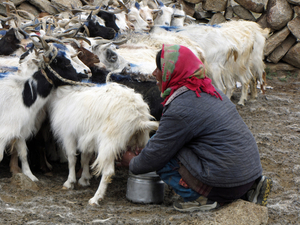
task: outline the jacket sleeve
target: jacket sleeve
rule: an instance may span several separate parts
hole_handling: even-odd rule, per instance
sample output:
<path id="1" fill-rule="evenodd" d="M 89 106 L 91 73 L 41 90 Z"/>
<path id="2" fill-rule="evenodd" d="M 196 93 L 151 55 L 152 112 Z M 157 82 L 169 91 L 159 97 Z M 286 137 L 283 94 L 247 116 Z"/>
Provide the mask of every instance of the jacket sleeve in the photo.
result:
<path id="1" fill-rule="evenodd" d="M 156 133 L 149 141 L 145 147 L 138 156 L 133 158 L 130 163 L 129 167 L 130 171 L 134 174 L 140 174 L 155 171 L 160 169 L 169 162 L 183 146 L 186 143 L 192 139 L 191 134 L 190 127 L 187 123 L 183 115 L 171 113 L 166 112 L 161 118 L 159 127 Z"/>

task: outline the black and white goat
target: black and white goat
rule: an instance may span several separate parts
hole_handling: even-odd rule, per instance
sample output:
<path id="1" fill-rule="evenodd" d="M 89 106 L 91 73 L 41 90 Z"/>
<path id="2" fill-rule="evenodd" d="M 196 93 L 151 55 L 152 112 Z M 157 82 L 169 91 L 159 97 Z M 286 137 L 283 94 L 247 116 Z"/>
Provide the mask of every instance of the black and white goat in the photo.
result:
<path id="1" fill-rule="evenodd" d="M 53 132 L 55 136 L 65 149 L 69 165 L 69 177 L 62 187 L 69 189 L 73 188 L 76 181 L 75 169 L 77 149 L 81 152 L 81 164 L 83 169 L 81 177 L 78 182 L 83 186 L 87 186 L 91 177 L 89 170 L 89 162 L 91 157 L 95 152 L 96 158 L 92 166 L 95 175 L 102 175 L 101 181 L 95 196 L 89 200 L 90 205 L 98 204 L 98 200 L 103 199 L 106 191 L 107 185 L 111 182 L 111 178 L 115 171 L 114 167 L 115 163 L 115 159 L 119 158 L 129 147 L 133 150 L 137 148 L 143 148 L 146 144 L 149 138 L 149 132 L 158 128 L 158 122 L 154 121 L 149 121 L 153 118 L 150 114 L 148 105 L 143 100 L 142 96 L 134 92 L 134 90 L 115 83 L 109 83 L 99 86 L 92 87 L 74 86 L 67 86 L 58 88 L 53 94 L 49 106 L 49 113 Z"/>
<path id="2" fill-rule="evenodd" d="M 1 95 L 0 102 L 0 161 L 2 161 L 5 148 L 10 147 L 16 149 L 22 165 L 22 172 L 34 181 L 38 180 L 32 173 L 28 164 L 27 157 L 27 152 L 26 139 L 37 132 L 41 123 L 41 119 L 39 115 L 47 102 L 53 89 L 66 84 L 79 81 L 84 78 L 88 77 L 83 70 L 78 65 L 77 70 L 73 66 L 75 62 L 71 58 L 65 51 L 58 48 L 53 45 L 49 45 L 41 39 L 44 47 L 44 53 L 38 56 L 39 64 L 31 68 L 34 70 L 26 69 L 2 74 L 0 81 L 1 85 L 0 94 Z"/>

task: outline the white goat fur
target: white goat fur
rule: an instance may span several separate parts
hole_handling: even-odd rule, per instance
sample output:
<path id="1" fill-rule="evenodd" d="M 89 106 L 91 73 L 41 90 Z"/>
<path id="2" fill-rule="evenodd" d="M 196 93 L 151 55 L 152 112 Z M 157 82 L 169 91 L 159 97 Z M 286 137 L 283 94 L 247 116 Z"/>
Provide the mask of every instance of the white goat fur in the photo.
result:
<path id="1" fill-rule="evenodd" d="M 212 80 L 215 86 L 224 92 L 230 98 L 234 89 L 236 81 L 241 82 L 243 86 L 242 95 L 238 104 L 244 105 L 244 100 L 247 100 L 247 92 L 249 83 L 254 76 L 261 82 L 263 82 L 262 75 L 264 71 L 263 54 L 262 55 L 265 40 L 269 31 L 268 29 L 263 30 L 257 23 L 248 21 L 233 21 L 229 22 L 223 23 L 216 27 L 201 25 L 186 26 L 180 29 L 179 33 L 197 42 L 197 43 L 204 51 L 206 60 L 208 65 L 207 67 L 208 75 Z"/>
<path id="2" fill-rule="evenodd" d="M 168 32 L 162 29 L 162 33 L 156 32 L 148 34 L 128 34 L 128 41 L 126 44 L 120 45 L 119 49 L 114 50 L 124 59 L 128 62 L 136 65 L 136 67 L 133 67 L 131 72 L 137 72 L 136 70 L 143 74 L 147 75 L 151 75 L 153 71 L 156 67 L 155 59 L 157 52 L 161 49 L 163 44 L 179 44 L 183 45 L 187 47 L 204 63 L 206 62 L 204 52 L 199 46 L 196 42 L 192 41 L 184 36 L 179 34 L 174 35 L 172 32 Z M 159 27 L 154 29 L 160 29 Z"/>
<path id="3" fill-rule="evenodd" d="M 52 96 L 49 107 L 51 126 L 55 136 L 65 149 L 69 165 L 69 175 L 67 180 L 63 186 L 68 189 L 73 188 L 76 181 L 75 171 L 76 155 L 76 148 L 81 152 L 81 164 L 83 168 L 82 176 L 78 181 L 80 185 L 85 186 L 89 185 L 89 180 L 91 176 L 89 172 L 89 161 L 92 154 L 94 153 L 98 156 L 92 166 L 95 175 L 103 174 L 98 189 L 93 198 L 89 200 L 89 204 L 98 204 L 98 200 L 104 197 L 108 183 L 111 181 L 111 176 L 114 175 L 114 162 L 128 147 L 136 149 L 136 147 L 143 148 L 146 144 L 149 138 L 149 131 L 158 129 L 158 122 L 149 120 L 153 118 L 149 112 L 149 107 L 143 100 L 142 96 L 134 92 L 134 90 L 115 83 L 109 83 L 105 85 L 93 87 L 76 87 L 72 86 L 60 87 L 57 90 Z"/>
<path id="4" fill-rule="evenodd" d="M 33 61 L 37 60 L 41 60 L 41 55 L 37 56 L 34 51 L 33 51 L 21 61 L 21 63 L 17 65 L 16 57 L 2 57 L 5 59 L 12 58 L 10 66 L 18 67 L 18 71 L 10 73 L 7 77 L 0 79 L 1 86 L 0 91 L 1 98 L 0 99 L 0 155 L 0 162 L 2 161 L 5 148 L 13 144 L 13 142 L 18 153 L 22 166 L 22 172 L 26 175 L 33 181 L 39 181 L 31 172 L 27 159 L 27 149 L 26 140 L 31 136 L 37 133 L 46 115 L 44 108 L 48 100 L 50 95 L 44 98 L 38 95 L 36 101 L 30 107 L 24 106 L 22 94 L 25 82 L 30 79 L 35 83 L 37 82 L 31 77 L 38 68 L 37 64 Z M 67 50 L 65 55 L 70 61 L 74 68 L 77 68 L 78 73 L 87 73 L 86 68 L 90 71 L 88 67 L 82 67 L 73 61 L 68 50 Z M 7 60 L 2 61 L 6 62 Z"/>
<path id="5" fill-rule="evenodd" d="M 30 107 L 25 106 L 23 102 L 22 93 L 24 86 L 25 81 L 28 79 L 28 76 L 24 76 L 10 75 L 10 76 L 1 80 L 0 99 L 0 138 L 0 161 L 2 161 L 5 147 L 11 144 L 16 139 L 15 146 L 22 164 L 22 172 L 30 178 L 31 180 L 36 181 L 38 180 L 32 173 L 29 167 L 27 159 L 27 151 L 26 140 L 32 135 L 36 133 L 40 126 L 43 119 L 43 117 L 38 116 L 49 97 L 44 98 L 38 97 L 34 104 Z"/>

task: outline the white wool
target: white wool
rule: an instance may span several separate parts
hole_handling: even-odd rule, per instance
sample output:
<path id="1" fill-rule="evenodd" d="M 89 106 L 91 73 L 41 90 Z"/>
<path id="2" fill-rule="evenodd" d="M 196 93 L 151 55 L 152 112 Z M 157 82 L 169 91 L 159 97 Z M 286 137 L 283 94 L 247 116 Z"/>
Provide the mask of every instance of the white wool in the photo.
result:
<path id="1" fill-rule="evenodd" d="M 97 204 L 99 199 L 103 199 L 108 182 L 114 173 L 114 162 L 128 147 L 132 149 L 143 148 L 146 144 L 149 138 L 149 131 L 157 129 L 159 123 L 149 120 L 153 118 L 150 114 L 148 105 L 143 100 L 142 96 L 134 92 L 134 90 L 115 83 L 109 83 L 105 85 L 93 87 L 76 87 L 72 86 L 60 87 L 57 90 L 52 96 L 49 106 L 51 125 L 54 134 L 65 149 L 69 164 L 69 175 L 68 179 L 64 184 L 64 188 L 73 188 L 76 181 L 75 172 L 76 148 L 82 153 L 82 158 L 83 174 L 78 183 L 84 186 L 88 185 L 90 177 L 88 163 L 92 154 L 95 153 L 97 157 L 92 166 L 95 175 L 102 175 L 98 190 L 92 199 L 89 200 L 90 204 Z"/>

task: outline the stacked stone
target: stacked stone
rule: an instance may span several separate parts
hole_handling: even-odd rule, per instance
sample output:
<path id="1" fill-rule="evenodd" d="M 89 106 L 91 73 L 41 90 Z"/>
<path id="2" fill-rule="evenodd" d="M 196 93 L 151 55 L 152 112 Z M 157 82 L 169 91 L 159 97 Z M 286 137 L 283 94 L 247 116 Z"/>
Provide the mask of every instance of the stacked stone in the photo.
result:
<path id="1" fill-rule="evenodd" d="M 267 39 L 264 51 L 265 60 L 270 67 L 278 64 L 278 71 L 281 68 L 289 70 L 300 69 L 300 0 L 172 0 L 182 4 L 184 9 L 187 14 L 196 18 L 198 22 L 204 22 L 212 25 L 221 23 L 230 20 L 235 20 L 242 19 L 257 22 L 264 28 L 269 28 L 271 32 L 271 36 Z M 11 0 L 17 8 L 31 13 L 36 16 L 41 12 L 47 12 L 53 15 L 57 14 L 65 8 L 77 7 L 81 7 L 86 2 L 94 2 L 90 0 L 16 0 Z M 4 5 L 0 3 L 0 16 L 6 16 L 6 9 Z M 165 2 L 169 0 L 162 0 Z"/>

